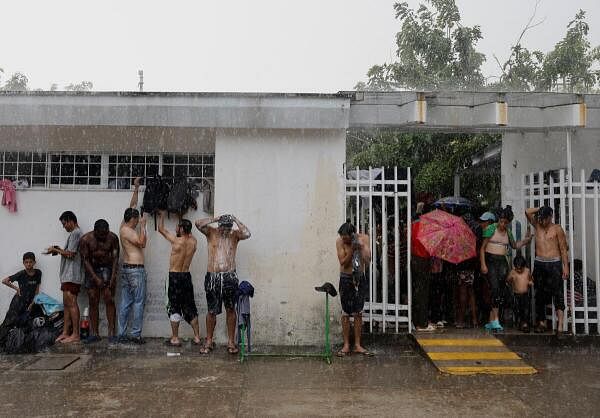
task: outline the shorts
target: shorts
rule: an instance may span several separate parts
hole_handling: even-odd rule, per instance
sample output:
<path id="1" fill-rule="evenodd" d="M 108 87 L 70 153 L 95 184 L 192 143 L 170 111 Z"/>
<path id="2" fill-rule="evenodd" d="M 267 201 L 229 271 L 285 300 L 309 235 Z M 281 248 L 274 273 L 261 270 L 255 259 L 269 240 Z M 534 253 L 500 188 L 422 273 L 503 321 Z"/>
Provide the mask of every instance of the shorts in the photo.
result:
<path id="1" fill-rule="evenodd" d="M 194 298 L 194 291 L 190 272 L 169 272 L 167 294 L 168 299 L 167 312 L 171 321 L 178 322 L 181 317 L 189 323 L 198 316 L 198 312 Z"/>
<path id="2" fill-rule="evenodd" d="M 93 269 L 95 273 L 102 281 L 102 285 L 100 286 L 96 283 L 92 276 L 86 273 L 85 286 L 88 289 L 101 289 L 109 287 L 112 276 L 112 267 L 97 267 Z"/>
<path id="3" fill-rule="evenodd" d="M 61 285 L 60 290 L 64 292 L 65 291 L 66 291 L 76 296 L 80 293 L 81 284 L 74 283 L 70 282 L 62 282 Z"/>
<path id="4" fill-rule="evenodd" d="M 362 313 L 367 293 L 367 284 L 364 272 L 355 275 L 344 273 L 340 273 L 339 287 L 339 291 L 343 314 L 343 315 L 348 316 L 360 314 Z"/>
<path id="5" fill-rule="evenodd" d="M 237 301 L 239 283 L 236 272 L 232 271 L 233 272 L 222 272 L 218 273 L 212 272 L 207 272 L 205 276 L 205 284 L 204 284 L 207 302 L 207 308 L 209 313 L 216 315 L 220 314 L 222 311 L 222 306 L 224 305 L 226 309 L 234 309 Z"/>
<path id="6" fill-rule="evenodd" d="M 556 310 L 564 311 L 565 307 L 564 300 L 564 281 L 562 278 L 562 261 L 545 262 L 536 260 L 534 263 L 534 268 L 533 272 L 536 304 L 536 320 L 541 321 L 546 320 L 546 305 L 553 303 Z"/>
<path id="7" fill-rule="evenodd" d="M 531 301 L 530 294 L 528 293 L 519 294 L 515 293 L 514 296 L 515 303 L 513 309 L 517 323 L 522 324 L 524 323 L 529 324 L 530 322 L 530 307 Z"/>

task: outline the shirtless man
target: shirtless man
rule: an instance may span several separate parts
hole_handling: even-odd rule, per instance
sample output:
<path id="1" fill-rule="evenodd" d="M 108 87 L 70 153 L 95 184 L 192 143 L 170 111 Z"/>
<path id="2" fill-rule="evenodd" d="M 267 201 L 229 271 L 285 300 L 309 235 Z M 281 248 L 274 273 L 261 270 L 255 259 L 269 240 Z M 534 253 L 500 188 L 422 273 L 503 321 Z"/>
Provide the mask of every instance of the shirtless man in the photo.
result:
<path id="1" fill-rule="evenodd" d="M 207 337 L 205 346 L 201 348 L 201 353 L 208 354 L 214 347 L 213 337 L 216 324 L 216 316 L 222 312 L 222 305 L 225 304 L 228 339 L 227 349 L 230 354 L 239 353 L 235 341 L 236 315 L 235 311 L 236 297 L 238 289 L 238 280 L 236 272 L 236 264 L 235 260 L 237 248 L 239 241 L 250 238 L 251 234 L 247 227 L 242 224 L 234 215 L 223 215 L 219 217 L 202 219 L 195 222 L 196 227 L 206 236 L 208 245 L 208 264 L 205 279 L 205 289 L 208 308 L 208 312 L 206 317 Z M 212 223 L 218 223 L 218 228 L 210 227 Z M 235 222 L 237 229 L 232 229 Z"/>
<path id="2" fill-rule="evenodd" d="M 99 332 L 99 300 L 101 294 L 105 304 L 108 327 L 109 342 L 113 343 L 117 341 L 115 334 L 115 322 L 116 312 L 114 298 L 118 268 L 119 252 L 120 248 L 118 238 L 115 233 L 110 232 L 108 222 L 102 218 L 94 223 L 94 230 L 83 235 L 80 242 L 80 250 L 86 274 L 85 284 L 88 291 L 90 314 L 90 335 L 85 342 L 92 343 L 100 341 Z"/>
<path id="3" fill-rule="evenodd" d="M 565 233 L 561 226 L 553 223 L 553 209 L 547 206 L 539 208 L 530 208 L 526 210 L 526 216 L 528 220 L 535 228 L 535 259 L 533 275 L 535 287 L 536 311 L 536 317 L 539 322 L 534 331 L 539 333 L 546 331 L 546 305 L 553 302 L 556 310 L 557 318 L 557 335 L 561 336 L 563 327 L 563 314 L 565 307 L 564 300 L 563 283 L 569 276 L 568 250 Z"/>
<path id="4" fill-rule="evenodd" d="M 170 339 L 165 342 L 166 345 L 178 347 L 182 345 L 178 336 L 179 324 L 182 318 L 191 325 L 194 333 L 193 343 L 198 346 L 201 342 L 198 319 L 198 313 L 194 298 L 194 292 L 191 275 L 189 271 L 191 262 L 197 247 L 197 239 L 191 234 L 192 226 L 190 221 L 182 218 L 177 226 L 175 236 L 164 228 L 164 211 L 160 211 L 158 230 L 172 245 L 170 260 L 167 295 L 168 299 L 167 312 L 171 323 L 172 335 Z"/>
<path id="5" fill-rule="evenodd" d="M 371 260 L 371 253 L 369 235 L 357 233 L 355 228 L 348 219 L 338 230 L 339 236 L 336 241 L 336 247 L 340 268 L 339 290 L 342 307 L 342 327 L 344 343 L 342 348 L 335 354 L 339 357 L 344 357 L 351 354 L 350 343 L 350 316 L 354 317 L 354 353 L 371 356 L 371 352 L 361 346 L 362 318 L 362 312 L 368 288 L 368 284 L 365 277 L 365 267 Z"/>
<path id="6" fill-rule="evenodd" d="M 123 251 L 123 262 L 120 275 L 121 297 L 118 313 L 118 330 L 119 342 L 131 342 L 137 344 L 144 344 L 145 340 L 141 336 L 142 330 L 146 291 L 146 284 L 147 278 L 144 266 L 144 249 L 147 242 L 146 219 L 141 216 L 137 208 L 140 178 L 134 179 L 134 189 L 129 207 L 125 210 L 123 221 L 120 228 L 120 238 Z M 129 315 L 133 310 L 130 336 L 127 335 Z M 136 229 L 139 223 L 139 234 Z"/>

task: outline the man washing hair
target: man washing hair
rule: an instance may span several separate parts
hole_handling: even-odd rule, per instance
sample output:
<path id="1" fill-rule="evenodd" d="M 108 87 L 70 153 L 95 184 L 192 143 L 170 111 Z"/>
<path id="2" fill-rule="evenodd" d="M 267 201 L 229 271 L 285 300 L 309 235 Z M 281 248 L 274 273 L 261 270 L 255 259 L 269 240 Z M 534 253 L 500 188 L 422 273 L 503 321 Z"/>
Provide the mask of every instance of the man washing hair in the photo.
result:
<path id="1" fill-rule="evenodd" d="M 231 354 L 239 353 L 235 341 L 236 318 L 235 307 L 238 286 L 235 258 L 239 241 L 249 239 L 251 234 L 247 227 L 243 224 L 233 215 L 223 215 L 219 217 L 202 219 L 195 222 L 197 228 L 206 236 L 208 245 L 208 264 L 205 279 L 205 287 L 208 309 L 206 320 L 207 330 L 207 337 L 205 346 L 201 348 L 201 353 L 208 354 L 214 347 L 213 339 L 217 316 L 222 312 L 222 305 L 225 305 L 228 337 L 227 351 Z M 216 228 L 209 225 L 217 223 Z M 235 224 L 238 229 L 233 229 Z"/>

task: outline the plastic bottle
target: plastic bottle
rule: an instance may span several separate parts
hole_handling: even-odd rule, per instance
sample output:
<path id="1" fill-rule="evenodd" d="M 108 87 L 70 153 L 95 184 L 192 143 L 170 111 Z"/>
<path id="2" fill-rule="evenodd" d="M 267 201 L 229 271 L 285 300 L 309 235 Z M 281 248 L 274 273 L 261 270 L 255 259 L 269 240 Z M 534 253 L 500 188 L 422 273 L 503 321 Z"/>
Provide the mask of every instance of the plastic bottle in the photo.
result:
<path id="1" fill-rule="evenodd" d="M 87 339 L 89 336 L 89 309 L 87 306 L 85 309 L 84 307 L 83 315 L 80 321 L 80 338 L 83 339 Z"/>

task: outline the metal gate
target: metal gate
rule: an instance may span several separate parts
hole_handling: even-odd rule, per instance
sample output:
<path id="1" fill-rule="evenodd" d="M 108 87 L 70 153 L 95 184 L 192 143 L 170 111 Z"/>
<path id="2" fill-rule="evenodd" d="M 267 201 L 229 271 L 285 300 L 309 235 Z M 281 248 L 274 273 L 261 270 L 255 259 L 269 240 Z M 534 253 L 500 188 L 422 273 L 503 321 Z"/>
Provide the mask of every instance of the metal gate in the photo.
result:
<path id="1" fill-rule="evenodd" d="M 410 168 L 371 168 L 364 170 L 357 168 L 346 172 L 346 218 L 350 219 L 360 232 L 370 236 L 372 259 L 367 272 L 369 283 L 369 293 L 362 319 L 369 324 L 370 332 L 397 332 L 404 331 L 411 332 L 411 272 L 410 268 L 411 216 L 411 182 Z"/>
<path id="2" fill-rule="evenodd" d="M 597 311 L 600 304 L 600 231 L 599 220 L 600 186 L 598 182 L 586 181 L 586 171 L 580 170 L 578 182 L 575 175 L 569 175 L 568 170 L 561 169 L 524 175 L 522 179 L 522 199 L 524 208 L 548 205 L 554 209 L 555 223 L 560 224 L 566 233 L 569 252 L 570 275 L 564 286 L 565 303 L 564 330 L 570 325 L 573 334 L 588 334 L 600 330 L 600 316 Z M 554 305 L 551 309 L 547 308 L 547 319 L 551 319 L 555 327 Z M 532 245 L 531 256 L 531 265 L 533 266 L 534 253 Z"/>

